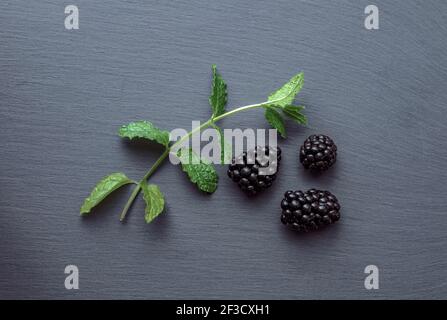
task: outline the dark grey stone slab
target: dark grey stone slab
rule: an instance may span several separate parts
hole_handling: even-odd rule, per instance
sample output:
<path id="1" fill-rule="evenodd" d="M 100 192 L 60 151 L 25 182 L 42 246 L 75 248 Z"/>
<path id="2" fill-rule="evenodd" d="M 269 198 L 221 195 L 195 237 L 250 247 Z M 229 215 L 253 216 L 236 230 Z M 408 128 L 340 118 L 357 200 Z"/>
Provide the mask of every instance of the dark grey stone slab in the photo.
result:
<path id="1" fill-rule="evenodd" d="M 380 10 L 380 31 L 366 31 L 363 25 L 365 1 L 125 1 L 73 1 L 80 8 L 80 30 L 64 30 L 64 5 L 58 1 L 0 1 L 0 298 L 270 298 L 275 299 L 326 298 L 447 298 L 447 217 L 446 213 L 447 97 L 447 3 L 442 1 L 375 1 Z M 247 200 L 225 176 L 225 168 L 219 168 L 221 179 L 217 192 L 210 197 L 198 192 L 179 169 L 166 164 L 153 178 L 166 195 L 168 211 L 150 226 L 143 223 L 144 202 L 139 198 L 125 224 L 118 223 L 118 215 L 131 189 L 122 189 L 89 217 L 81 220 L 78 213 L 80 205 L 98 179 L 111 172 L 121 171 L 138 180 L 161 151 L 152 145 L 123 143 L 116 135 L 117 127 L 132 120 L 147 119 L 164 128 L 190 127 L 192 120 L 205 120 L 209 113 L 210 64 L 217 63 L 229 86 L 229 106 L 259 102 L 296 72 L 303 70 L 307 80 L 298 101 L 306 106 L 310 122 L 308 129 L 289 126 L 289 139 L 281 142 L 284 153 L 281 175 L 270 192 L 257 199 Z M 298 235 L 284 228 L 279 221 L 279 202 L 285 189 L 306 189 L 312 187 L 330 189 L 342 202 L 342 222 L 319 233 Z M 333 169 L 318 178 L 308 175 L 297 162 L 297 147 L 311 132 L 332 135 L 339 147 L 339 161 Z M 224 120 L 223 127 L 266 127 L 262 113 L 255 111 Z M 380 267 L 380 290 L 364 290 L 364 267 L 372 263 Z M 64 288 L 64 267 L 70 263 L 80 267 L 80 289 L 69 291 Z"/>

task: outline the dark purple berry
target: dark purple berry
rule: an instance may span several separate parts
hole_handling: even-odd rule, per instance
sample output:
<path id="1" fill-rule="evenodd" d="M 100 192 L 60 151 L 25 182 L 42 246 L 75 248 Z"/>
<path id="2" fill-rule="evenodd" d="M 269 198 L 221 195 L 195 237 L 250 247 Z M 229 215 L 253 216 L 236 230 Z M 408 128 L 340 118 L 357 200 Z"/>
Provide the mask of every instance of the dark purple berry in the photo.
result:
<path id="1" fill-rule="evenodd" d="M 248 195 L 254 195 L 271 186 L 276 177 L 280 165 L 281 155 L 281 149 L 278 147 L 271 147 L 267 146 L 263 147 L 258 146 L 253 150 L 243 153 L 237 157 L 233 158 L 227 172 L 228 176 Z M 293 195 L 291 200 L 296 199 Z"/>
<path id="2" fill-rule="evenodd" d="M 285 191 L 283 200 L 281 202 L 281 207 L 282 211 L 281 218 L 282 223 L 289 226 L 294 229 L 300 231 L 307 231 L 316 230 L 326 225 L 334 223 L 340 219 L 340 206 L 336 197 L 328 191 L 324 191 L 313 189 L 311 189 L 305 192 L 299 191 Z"/>
<path id="3" fill-rule="evenodd" d="M 330 167 L 336 162 L 337 154 L 337 147 L 334 142 L 331 138 L 325 135 L 311 135 L 305 140 L 303 144 L 300 148 L 300 153 L 299 155 L 300 161 L 306 169 L 310 169 L 316 171 L 322 171 L 326 170 Z"/>

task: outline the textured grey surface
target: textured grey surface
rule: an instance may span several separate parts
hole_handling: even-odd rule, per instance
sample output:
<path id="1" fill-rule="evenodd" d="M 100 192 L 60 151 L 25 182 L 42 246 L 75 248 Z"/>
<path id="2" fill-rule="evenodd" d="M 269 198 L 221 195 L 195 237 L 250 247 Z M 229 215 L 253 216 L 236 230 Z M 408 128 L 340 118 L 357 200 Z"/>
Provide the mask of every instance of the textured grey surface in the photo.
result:
<path id="1" fill-rule="evenodd" d="M 381 11 L 379 31 L 368 31 L 363 28 L 364 10 L 369 1 L 142 1 L 71 1 L 80 8 L 80 30 L 64 30 L 64 4 L 59 1 L 1 0 L 0 5 L 0 195 L 0 298 L 361 298 L 447 298 L 447 218 L 446 213 L 447 97 L 447 1 L 375 1 Z M 221 178 L 218 190 L 211 197 L 200 193 L 189 183 L 180 169 L 166 164 L 152 179 L 166 193 L 168 212 L 151 225 L 144 224 L 142 199 L 138 200 L 124 225 L 117 218 L 131 188 L 122 189 L 85 220 L 78 215 L 80 205 L 98 179 L 111 172 L 121 170 L 134 179 L 140 178 L 161 150 L 150 144 L 121 142 L 116 133 L 118 126 L 136 119 L 147 119 L 164 128 L 190 127 L 192 121 L 207 118 L 211 63 L 216 63 L 229 85 L 229 106 L 258 102 L 296 72 L 303 70 L 307 80 L 298 101 L 306 105 L 311 125 L 307 128 L 290 127 L 288 140 L 280 142 L 285 154 L 279 180 L 262 198 L 247 200 L 225 176 L 225 168 L 218 168 Z M 300 236 L 284 228 L 279 221 L 278 205 L 284 189 L 327 188 L 338 196 L 343 206 L 341 223 L 321 232 Z M 321 177 L 312 177 L 297 165 L 297 148 L 307 135 L 320 132 L 332 135 L 340 149 L 338 165 Z M 254 111 L 223 120 L 223 127 L 266 127 L 262 112 Z M 380 267 L 380 290 L 365 291 L 363 268 L 370 263 Z M 64 289 L 64 267 L 72 263 L 80 268 L 80 291 Z"/>

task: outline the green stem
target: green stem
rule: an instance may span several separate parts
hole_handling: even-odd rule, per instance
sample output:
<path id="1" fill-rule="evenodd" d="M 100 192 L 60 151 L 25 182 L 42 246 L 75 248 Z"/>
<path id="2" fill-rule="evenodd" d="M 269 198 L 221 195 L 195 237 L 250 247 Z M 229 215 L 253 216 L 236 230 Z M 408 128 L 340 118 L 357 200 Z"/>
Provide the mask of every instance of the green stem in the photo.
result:
<path id="1" fill-rule="evenodd" d="M 128 211 L 139 193 L 141 189 L 141 183 L 147 180 L 157 169 L 168 155 L 170 150 L 170 148 L 166 148 L 162 155 L 161 155 L 139 183 L 137 185 L 134 189 L 125 206 L 120 216 L 120 221 L 124 220 Z"/>
<path id="2" fill-rule="evenodd" d="M 264 102 L 262 103 L 249 105 L 237 108 L 220 115 L 216 117 L 210 119 L 198 127 L 195 128 L 189 132 L 169 147 L 166 148 L 164 152 L 157 160 L 134 189 L 125 206 L 120 216 L 120 221 L 124 220 L 128 211 L 132 205 L 135 200 L 141 189 L 141 183 L 145 181 L 154 173 L 169 154 L 170 151 L 191 137 L 194 133 L 199 132 L 203 129 L 210 126 L 214 125 L 214 123 L 224 118 L 237 113 L 251 109 L 263 107 L 273 102 Z"/>
<path id="3" fill-rule="evenodd" d="M 262 103 L 249 105 L 237 108 L 227 112 L 221 115 L 214 118 L 213 117 L 213 122 L 216 122 L 224 118 L 237 113 L 251 109 L 262 107 L 264 107 L 269 104 L 272 104 L 272 102 L 264 102 Z"/>
<path id="4" fill-rule="evenodd" d="M 140 183 L 138 183 L 135 187 L 124 208 L 120 216 L 120 221 L 123 221 L 129 209 L 133 203 L 135 199 L 139 193 L 141 189 Z"/>
<path id="5" fill-rule="evenodd" d="M 167 148 L 163 153 L 157 160 L 147 173 L 145 175 L 142 180 L 143 181 L 147 180 L 156 170 L 161 164 L 168 155 L 170 151 L 170 148 Z"/>
<path id="6" fill-rule="evenodd" d="M 211 125 L 215 120 L 210 119 L 201 125 L 195 128 L 189 132 L 181 138 L 169 148 L 169 152 L 170 151 L 182 143 L 190 137 L 195 133 L 200 131 L 205 128 Z"/>

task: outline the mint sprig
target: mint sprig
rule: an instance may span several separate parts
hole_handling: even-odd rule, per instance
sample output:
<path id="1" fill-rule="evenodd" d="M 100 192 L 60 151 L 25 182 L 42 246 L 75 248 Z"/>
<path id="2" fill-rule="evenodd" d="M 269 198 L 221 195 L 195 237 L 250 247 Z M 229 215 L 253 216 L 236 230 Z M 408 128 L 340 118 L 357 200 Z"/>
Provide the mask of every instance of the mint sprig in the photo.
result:
<path id="1" fill-rule="evenodd" d="M 282 137 L 286 139 L 286 130 L 284 118 L 281 114 L 299 124 L 307 124 L 307 118 L 302 112 L 305 107 L 293 105 L 293 101 L 302 88 L 304 81 L 304 76 L 302 72 L 294 76 L 280 88 L 271 94 L 265 102 L 239 107 L 226 112 L 227 96 L 227 86 L 214 64 L 212 70 L 212 80 L 211 93 L 209 99 L 212 111 L 211 117 L 199 127 L 191 131 L 176 142 L 169 142 L 169 132 L 158 128 L 148 121 L 138 121 L 122 126 L 119 131 L 119 136 L 131 139 L 139 138 L 154 141 L 162 145 L 166 149 L 138 183 L 130 179 L 122 173 L 114 173 L 100 180 L 90 194 L 85 200 L 80 210 L 82 215 L 88 214 L 96 206 L 109 195 L 122 186 L 133 183 L 136 185 L 121 213 L 120 220 L 124 220 L 126 215 L 139 193 L 143 190 L 143 198 L 146 204 L 145 219 L 148 224 L 163 212 L 165 205 L 165 198 L 157 185 L 147 183 L 148 179 L 152 176 L 172 151 L 176 150 L 183 170 L 191 181 L 201 190 L 207 193 L 213 193 L 218 187 L 218 176 L 213 164 L 201 160 L 191 149 L 179 148 L 185 140 L 190 138 L 194 133 L 211 126 L 218 131 L 221 148 L 221 157 L 222 163 L 231 157 L 231 151 L 224 139 L 223 130 L 215 123 L 234 114 L 252 109 L 261 108 L 265 109 L 265 118 L 273 128 L 278 130 Z"/>
<path id="2" fill-rule="evenodd" d="M 276 110 L 281 110 L 285 116 L 293 120 L 299 124 L 303 125 L 307 125 L 307 117 L 301 112 L 305 107 L 292 105 L 293 102 L 296 96 L 302 89 L 304 82 L 304 73 L 302 72 L 293 77 L 280 88 L 271 94 L 268 98 L 268 108 L 265 113 L 265 118 L 273 128 L 277 129 L 283 138 L 286 138 L 286 129 L 284 120 L 280 113 Z"/>

